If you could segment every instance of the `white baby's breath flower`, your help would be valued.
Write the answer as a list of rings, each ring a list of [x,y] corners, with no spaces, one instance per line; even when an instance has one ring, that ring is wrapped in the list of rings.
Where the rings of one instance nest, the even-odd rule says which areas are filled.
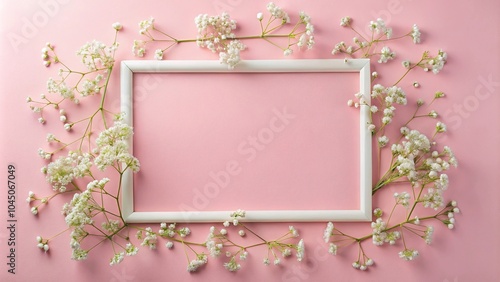
[[[128,256],[132,256],[137,254],[139,249],[137,247],[130,243],[127,243],[127,244],[125,248],[126,254]]]
[[[229,262],[225,263],[224,262],[224,266],[227,270],[231,272],[235,272],[239,270],[241,267],[241,265],[237,263],[234,257],[232,257]]]
[[[114,255],[110,260],[110,265],[112,266],[118,264],[122,261],[123,261],[124,256],[125,254],[124,252],[120,252],[120,253]]]
[[[281,20],[283,24],[288,23],[290,22],[290,18],[286,12],[281,8],[272,2],[271,2],[267,4],[267,9],[272,16],[278,19],[282,19]]]
[[[415,259],[419,254],[417,250],[410,249],[406,249],[400,252],[399,253],[399,257],[405,260],[410,261]]]
[[[156,50],[155,51],[155,56],[154,56],[156,60],[162,60],[163,58],[163,51],[162,49],[158,49]]]
[[[165,243],[165,245],[168,249],[172,249],[174,245],[173,242],[169,241]]]
[[[139,21],[140,33],[141,34],[147,33],[146,32],[154,27],[154,20],[156,20],[152,17],[148,20],[144,20],[140,22]]]
[[[412,30],[410,36],[412,37],[413,41],[413,43],[417,44],[420,43],[420,38],[421,34],[417,25],[415,23],[412,28]]]
[[[389,47],[385,46],[381,49],[380,54],[380,59],[377,61],[380,63],[387,63],[389,59],[390,60],[394,59],[396,54],[394,53],[396,52],[391,51]]]
[[[122,29],[123,27],[121,23],[117,22],[116,22],[112,24],[112,27],[116,30],[118,31]]]
[[[297,259],[299,262],[303,260],[305,252],[305,247],[303,239],[301,239],[297,245],[296,248],[297,249],[296,254]]]
[[[341,26],[345,27],[349,25],[351,21],[351,18],[347,16],[345,17],[343,17],[340,22],[340,26]]]
[[[327,225],[327,226],[324,231],[323,238],[326,244],[328,242],[331,236],[334,229],[334,224],[332,222],[328,222]]]
[[[328,252],[333,255],[336,255],[338,250],[338,246],[336,244],[332,243],[330,243]]]
[[[220,52],[219,55],[219,59],[220,63],[228,65],[228,69],[232,69],[241,61],[240,56],[240,52],[244,50],[246,47],[241,41],[237,40],[231,40],[229,44],[226,46],[225,50]]]

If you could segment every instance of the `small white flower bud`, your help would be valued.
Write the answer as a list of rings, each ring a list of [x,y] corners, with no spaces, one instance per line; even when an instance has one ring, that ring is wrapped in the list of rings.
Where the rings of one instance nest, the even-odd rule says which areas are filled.
[[[118,31],[122,29],[123,27],[121,23],[117,22],[116,22],[112,24],[112,27],[116,30]]]

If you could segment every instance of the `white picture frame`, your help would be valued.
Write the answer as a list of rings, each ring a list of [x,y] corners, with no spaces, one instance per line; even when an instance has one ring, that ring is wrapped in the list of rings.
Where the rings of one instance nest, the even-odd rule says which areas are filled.
[[[226,72],[247,73],[309,73],[313,72],[346,73],[359,73],[359,91],[363,96],[365,101],[370,104],[371,81],[370,64],[370,59],[298,59],[296,60],[253,60],[243,61],[231,70],[217,61],[194,60],[166,61],[158,61],[138,60],[121,62],[121,111],[125,113],[124,122],[133,126],[133,94],[133,77],[135,73],[222,73]],[[360,115],[359,130],[360,141],[359,156],[359,209],[355,210],[253,210],[246,211],[246,216],[243,220],[249,222],[313,222],[336,221],[371,221],[372,217],[372,137],[367,125],[369,121],[369,106],[361,105],[359,111]],[[122,176],[122,215],[125,221],[129,223],[184,222],[220,222],[230,219],[230,211],[164,211],[144,212],[134,211],[134,200],[133,173],[128,169]],[[133,153],[133,139],[128,140],[131,153]]]

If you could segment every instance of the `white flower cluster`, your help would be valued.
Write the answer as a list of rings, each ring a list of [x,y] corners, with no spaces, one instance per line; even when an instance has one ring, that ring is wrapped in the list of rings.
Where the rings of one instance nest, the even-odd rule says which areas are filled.
[[[99,74],[92,80],[87,79],[83,81],[82,86],[80,91],[79,89],[79,93],[84,97],[91,95],[98,94],[103,86],[99,84],[103,78],[103,74]]]
[[[371,226],[373,230],[372,237],[373,244],[379,246],[383,245],[385,243],[389,243],[390,245],[394,245],[398,239],[400,239],[401,235],[399,231],[387,232],[386,230],[387,226],[386,222],[384,222],[380,217],[376,219],[376,221],[371,223]]]
[[[138,57],[142,57],[145,55],[146,51],[146,45],[145,41],[141,40],[134,40],[132,50],[133,54]]]
[[[351,17],[347,16],[342,18],[341,17],[340,26],[345,27],[349,26],[352,20]]]
[[[195,23],[198,30],[197,43],[199,47],[203,47],[208,49],[214,52],[220,52],[226,50],[226,40],[234,38],[236,36],[233,32],[236,28],[236,20],[231,20],[229,14],[224,12],[220,15],[214,16],[210,16],[207,14],[202,14],[198,15],[195,19]]]
[[[415,24],[414,24],[411,31],[410,36],[412,37],[413,41],[413,43],[417,44],[420,43],[421,39],[420,40],[421,33],[417,25]]]
[[[150,17],[150,19],[139,22],[140,34],[143,34],[154,28],[154,23],[155,19],[152,17]]]
[[[380,60],[379,58],[378,63],[387,63],[389,59],[390,60],[394,59],[396,54],[394,53],[396,52],[391,51],[389,47],[385,46],[381,49],[380,56]]]
[[[239,209],[230,214],[230,218],[231,216],[233,219],[233,225],[236,226],[240,223],[239,222],[238,218],[244,218],[246,214],[247,213],[243,210]],[[225,221],[224,225],[227,227],[228,224]]]
[[[48,93],[55,93],[61,95],[61,97],[74,101],[76,103],[78,103],[76,99],[75,98],[75,88],[73,87],[69,87],[66,83],[65,81],[56,81],[52,78],[49,78],[47,82],[47,89]]]
[[[199,254],[195,260],[190,261],[187,267],[187,271],[190,272],[194,272],[198,270],[198,268],[206,264],[208,261],[207,255],[203,254]]]
[[[113,55],[118,46],[118,43],[114,43],[112,46],[108,47],[103,43],[95,40],[91,42],[88,42],[84,45],[77,51],[77,55],[81,56],[81,59],[84,65],[91,71],[95,71],[101,69],[109,69],[113,67],[115,61]]]
[[[240,51],[243,51],[247,47],[240,41],[234,39],[235,35],[232,31],[236,29],[236,20],[231,20],[229,14],[223,13],[219,16],[210,16],[206,14],[200,14],[194,19],[198,30],[197,43],[199,47],[207,48],[213,52],[219,52],[219,58],[220,62],[227,65],[229,69],[233,69],[240,61]]]
[[[288,23],[290,23],[290,18],[288,14],[281,8],[274,3],[272,2],[271,2],[267,4],[267,9],[270,14],[275,18],[281,20],[283,24]]]
[[[111,220],[107,221],[103,221],[101,225],[104,230],[111,234],[116,232],[119,230],[120,226],[120,221],[116,220]]]
[[[405,260],[409,261],[414,260],[417,256],[418,258],[419,253],[417,250],[409,249],[406,248],[406,249],[400,252],[399,253],[399,257]]]
[[[424,155],[430,152],[430,142],[426,136],[415,130],[410,130],[404,127],[402,130],[406,139],[400,144],[393,144],[392,149],[393,154],[396,158],[395,165],[400,177],[405,175],[415,186],[417,182],[421,182],[421,186],[432,182],[433,187],[427,189],[427,193],[423,195],[422,204],[426,207],[437,209],[443,205],[443,192],[447,189],[449,181],[448,176],[445,172],[452,166],[456,167],[457,163],[456,159],[450,148],[446,146],[441,153],[434,151],[426,159]],[[414,162],[419,161],[419,164]]]
[[[145,234],[144,239],[143,237],[143,233],[142,231],[138,231],[137,236],[138,239],[143,239],[141,245],[142,246],[146,246],[153,250],[154,249],[156,249],[157,241],[157,236],[155,232],[154,233],[151,227],[147,227],[144,231],[145,231]]]
[[[176,224],[174,223],[168,225],[165,223],[161,223],[160,225],[160,229],[158,233],[161,237],[168,237],[172,238],[175,237],[176,233],[175,227],[176,229]]]
[[[305,27],[305,33],[304,33],[300,36],[297,45],[300,49],[306,45],[307,49],[312,49],[315,43],[313,34],[314,32],[314,26],[311,22],[311,17],[304,12],[300,12],[299,15],[300,19],[300,23],[301,23],[306,26]]]
[[[94,161],[99,170],[103,170],[107,167],[122,163],[126,165],[125,169],[129,168],[135,172],[139,170],[140,166],[138,159],[131,155],[129,151],[128,140],[131,136],[133,134],[132,127],[120,121],[116,121],[113,126],[101,132],[96,140],[98,155]]]
[[[215,228],[213,225],[210,229],[210,232],[207,238],[205,245],[209,253],[212,257],[216,257],[220,256],[221,252],[222,252],[223,244],[219,239],[218,241],[218,236],[213,232],[215,232]]]
[[[299,262],[303,260],[305,253],[305,245],[303,239],[301,239],[297,245],[296,248],[296,253],[297,261],[299,261]]]
[[[370,30],[380,34],[384,34],[389,40],[392,36],[392,28],[387,27],[384,21],[380,18],[379,18],[375,21],[371,21],[370,20],[369,27]]]
[[[407,208],[409,207],[410,194],[407,192],[403,192],[401,193],[394,193],[394,195],[393,195],[396,201],[396,203],[401,205]]]
[[[116,254],[110,259],[110,266],[112,266],[118,264],[122,261],[123,261],[124,255],[125,257],[125,252],[121,252]]]
[[[84,225],[91,224],[94,222],[92,218],[92,212],[94,208],[92,195],[93,189],[87,189],[81,193],[75,193],[72,200],[70,201],[69,205],[65,206],[65,213],[67,213],[65,220],[67,225],[71,227],[76,227],[83,228]]]
[[[407,100],[405,92],[399,87],[395,86],[385,87],[380,84],[377,84],[373,86],[371,95],[372,99],[378,100],[384,107],[383,112],[382,123],[385,125],[391,123],[396,109],[393,105],[394,103],[402,105],[407,105]],[[380,110],[375,106],[374,108],[373,105],[370,109],[372,113],[378,112]],[[364,98],[360,98],[360,104],[367,104],[363,99]],[[376,127],[368,125],[373,132]]]
[[[233,272],[235,272],[239,270],[241,267],[242,266],[238,263],[236,261],[235,257],[232,257],[229,262],[225,263],[224,262],[224,266],[228,271]]]
[[[364,263],[362,263],[359,261],[353,262],[352,265],[354,269],[358,269],[364,271],[368,269],[368,267],[373,265],[374,263],[374,261],[370,258],[367,259],[366,258]]]
[[[428,71],[431,70],[434,74],[438,74],[443,68],[447,60],[447,53],[442,50],[439,50],[437,55],[426,60],[424,67],[424,71]]]
[[[92,156],[87,153],[79,153],[70,151],[67,156],[62,156],[55,161],[48,164],[46,167],[42,168],[42,172],[46,173],[46,178],[49,183],[53,186],[53,189],[62,192],[66,190],[67,185],[71,183],[74,179],[84,177],[90,173],[90,169],[92,165]]]
[[[327,225],[327,226],[324,231],[323,238],[326,244],[327,243],[328,243],[333,232],[335,227],[334,228],[334,224],[332,222],[328,222]]]
[[[226,64],[230,70],[231,69],[232,69],[241,61],[240,56],[240,51],[243,51],[246,47],[241,41],[237,40],[231,40],[229,44],[226,46],[225,50],[220,52],[219,55],[219,60],[222,64]]]
[[[42,55],[40,56],[42,57],[44,66],[49,67],[51,64],[51,58],[49,54],[49,51],[53,51],[53,47],[54,48],[50,43],[46,43],[46,45],[41,51]],[[55,59],[56,63],[57,61],[57,56]]]
[[[49,248],[48,241],[46,240],[42,240],[44,239],[40,236],[37,236],[36,241],[37,239],[37,247],[46,252],[50,249]]]

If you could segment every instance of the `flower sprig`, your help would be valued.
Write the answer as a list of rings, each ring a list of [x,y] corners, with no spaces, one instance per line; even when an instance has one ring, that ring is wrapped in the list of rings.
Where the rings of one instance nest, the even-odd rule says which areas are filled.
[[[342,41],[335,45],[332,54],[336,54],[343,53],[352,56],[358,52],[362,53],[362,57],[367,58],[374,56],[379,56],[378,63],[386,63],[390,60],[394,59],[397,54],[387,46],[382,47],[377,53],[376,49],[379,43],[384,43],[406,37],[410,37],[415,45],[421,42],[420,38],[421,34],[418,27],[415,23],[409,32],[403,35],[394,38],[392,28],[388,27],[383,20],[379,18],[374,21],[370,21],[368,27],[371,33],[368,35],[364,35],[353,26],[351,17],[343,17],[340,22],[340,26],[350,28],[356,35],[352,40],[355,45],[349,45]]]
[[[224,223],[222,228],[218,229],[214,226],[210,228],[206,241],[199,242],[187,241],[188,236],[192,233],[189,227],[172,224],[161,223],[158,230],[128,223],[123,217],[120,201],[123,175],[127,171],[137,172],[141,169],[139,160],[130,153],[128,142],[133,133],[133,128],[123,122],[123,114],[113,113],[107,109],[107,97],[111,91],[109,82],[115,63],[114,54],[119,45],[116,36],[122,25],[116,22],[113,26],[116,32],[114,40],[110,47],[98,41],[88,42],[77,51],[85,70],[81,71],[71,68],[56,54],[54,45],[48,44],[42,50],[42,58],[46,67],[61,65],[56,79],[50,77],[47,83],[47,94],[41,94],[41,100],[27,99],[31,109],[40,115],[41,123],[46,123],[44,113],[53,109],[71,136],[79,136],[70,141],[65,141],[51,133],[46,134],[46,141],[58,147],[51,151],[40,148],[37,153],[46,163],[41,170],[53,190],[50,196],[41,197],[30,191],[26,200],[35,216],[40,214],[41,207],[58,196],[65,194],[72,195],[71,199],[63,205],[62,212],[67,228],[53,236],[36,236],[37,247],[47,253],[50,249],[50,242],[64,233],[69,233],[72,259],[79,261],[88,259],[91,252],[107,241],[111,247],[112,254],[108,264],[112,266],[121,263],[125,257],[137,255],[140,247],[156,249],[160,240],[165,240],[165,246],[170,249],[179,244],[185,249],[188,272],[194,272],[207,263],[209,256],[215,258],[222,254],[230,259],[222,264],[226,269],[233,272],[241,268],[240,262],[247,258],[249,250],[259,247],[266,247],[268,251],[267,261],[272,258],[276,265],[280,262],[279,254],[286,258],[294,252],[300,262],[304,256],[304,241],[295,242],[299,232],[291,226],[284,235],[274,240],[264,239],[241,221],[245,216],[245,211],[239,210],[229,215],[239,237],[254,236],[262,242],[249,244],[243,244],[229,235],[229,221]],[[79,113],[69,113],[63,108],[68,102],[77,104],[88,99],[97,99],[97,106],[91,114],[76,121],[70,121],[68,116],[77,116]],[[144,33],[153,29],[153,20],[140,23]],[[106,177],[96,177],[104,172]],[[136,238],[130,235],[136,230]]]
[[[401,259],[408,261],[414,260],[419,254],[418,250],[408,247],[407,243],[405,240],[405,234],[419,237],[427,244],[431,244],[434,232],[434,227],[427,223],[436,220],[446,225],[449,229],[453,229],[455,224],[455,214],[460,212],[455,201],[451,201],[444,207],[436,213],[432,215],[423,217],[412,216],[412,212],[409,212],[407,218],[400,222],[393,224],[388,224],[395,210],[395,206],[402,206],[407,208],[408,200],[408,194],[395,194],[396,202],[386,222],[383,218],[383,211],[378,208],[374,210],[374,215],[377,219],[371,223],[371,233],[365,236],[359,237],[355,237],[347,234],[336,228],[332,222],[328,223],[323,236],[325,242],[329,244],[329,254],[336,255],[340,248],[344,248],[352,244],[356,244],[358,248],[358,257],[351,265],[356,269],[363,270],[367,270],[369,266],[374,265],[374,260],[367,255],[363,247],[362,243],[371,239],[372,243],[377,246],[381,246],[385,244],[396,245],[399,240],[403,243],[403,249],[398,254]],[[423,198],[414,202],[412,210],[419,201],[423,201]]]
[[[457,167],[458,162],[451,148],[447,146],[438,147],[437,136],[446,132],[446,126],[442,121],[437,121],[430,137],[421,130],[413,129],[411,125],[414,120],[421,118],[438,119],[437,111],[428,109],[435,101],[446,96],[441,90],[435,93],[432,100],[424,110],[426,103],[421,98],[416,101],[414,114],[400,127],[400,134],[392,140],[385,134],[386,128],[394,123],[397,107],[408,106],[407,96],[404,89],[398,85],[410,72],[418,68],[438,74],[443,68],[447,59],[447,54],[440,49],[434,57],[426,50],[418,62],[413,63],[408,60],[403,61],[404,73],[395,83],[387,87],[375,82],[379,77],[379,71],[372,72],[372,90],[369,104],[361,93],[356,93],[354,99],[348,100],[348,105],[357,108],[361,105],[369,106],[370,117],[367,127],[371,131],[377,147],[377,155],[378,162],[372,193],[380,197],[387,194],[386,188],[392,185],[396,185],[405,191],[392,194],[395,203],[387,218],[383,216],[384,212],[379,208],[375,209],[373,214],[376,219],[370,225],[369,234],[359,237],[349,235],[336,228],[332,222],[328,223],[323,235],[325,242],[329,244],[329,252],[334,255],[341,249],[355,243],[358,248],[358,256],[352,265],[355,269],[367,270],[375,261],[366,254],[363,243],[371,239],[372,243],[378,247],[385,244],[394,245],[401,241],[404,248],[397,254],[404,260],[414,260],[419,254],[418,250],[410,247],[405,236],[414,235],[421,238],[430,245],[435,227],[427,224],[436,219],[451,229],[455,226],[455,214],[459,212],[456,201],[445,201],[444,193],[449,185],[449,179],[446,173],[451,167]],[[411,38],[415,44],[420,42],[420,32],[417,25],[413,25],[411,31],[400,37],[392,38],[392,30],[380,19],[370,22],[371,37],[367,39],[351,25],[352,19],[344,16],[341,20],[341,26],[351,28],[357,35],[353,40],[356,46],[347,46],[343,41],[334,47],[333,54],[345,53],[352,56],[359,51],[366,58],[380,55],[376,68],[383,68],[384,64],[395,58],[395,54],[388,46],[384,46],[380,53],[374,51],[377,44],[407,37]],[[385,172],[380,174],[382,156],[390,153],[390,162]],[[397,217],[405,219],[397,223],[389,222],[397,212],[404,214]],[[413,82],[413,87],[420,87],[419,82]],[[425,212],[430,210],[435,212]]]
[[[194,242],[187,239],[191,235],[191,230],[187,227],[180,227],[175,223],[161,223],[159,231],[155,231],[150,227],[144,228],[136,227],[138,230],[136,237],[142,241],[141,246],[145,246],[155,250],[159,244],[158,239],[165,239],[165,247],[171,249],[180,245],[184,250],[186,256],[188,272],[195,272],[208,263],[210,257],[214,259],[222,257],[227,258],[223,265],[225,269],[231,272],[235,272],[241,269],[241,263],[247,259],[250,250],[259,247],[267,247],[268,254],[263,261],[265,265],[269,265],[271,260],[276,265],[281,264],[281,258],[285,258],[290,257],[294,251],[298,261],[302,261],[304,254],[304,243],[302,239],[298,243],[294,243],[294,239],[298,237],[298,231],[291,225],[288,231],[276,240],[266,240],[242,222],[245,216],[245,211],[238,210],[230,214],[232,219],[224,222],[221,227],[211,226],[205,242]],[[257,238],[258,243],[245,244],[236,239],[251,236]],[[237,235],[234,239],[231,233],[236,233]]]
[[[158,60],[162,60],[166,51],[176,45],[181,43],[194,42],[201,48],[206,48],[214,53],[218,53],[220,62],[228,66],[229,69],[233,68],[241,61],[240,54],[246,47],[242,41],[252,39],[261,39],[272,44],[282,50],[284,55],[289,57],[293,52],[293,46],[300,48],[305,47],[310,50],[315,43],[314,38],[314,27],[309,16],[304,12],[299,12],[299,19],[287,33],[276,33],[291,22],[288,13],[272,2],[267,4],[267,10],[269,14],[266,21],[264,14],[260,12],[257,15],[261,30],[261,34],[242,36],[236,35],[237,24],[235,20],[231,19],[229,14],[224,12],[220,15],[210,16],[207,14],[201,14],[195,17],[194,21],[198,32],[196,38],[184,39],[178,39],[156,27],[154,18],[144,20],[139,23],[139,33],[147,38],[144,40],[135,40],[133,46],[133,54],[139,57],[143,57],[147,51],[147,45],[154,42],[159,42],[167,45],[160,49],[156,49],[154,53],[154,58]],[[287,39],[286,44],[282,46],[274,41],[274,39],[283,38]]]

